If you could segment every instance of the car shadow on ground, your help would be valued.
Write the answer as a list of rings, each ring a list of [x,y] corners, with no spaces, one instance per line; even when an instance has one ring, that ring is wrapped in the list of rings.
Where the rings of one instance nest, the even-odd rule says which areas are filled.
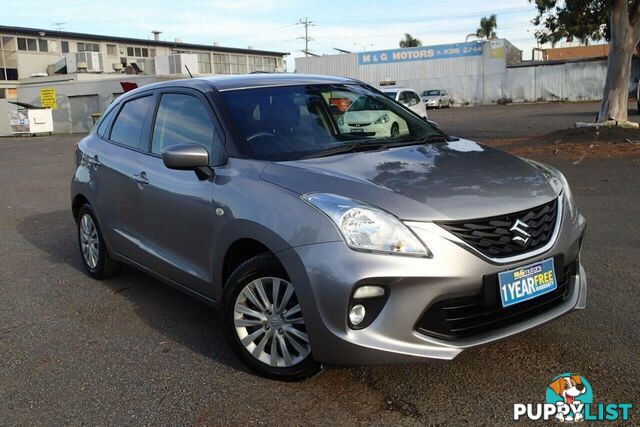
[[[18,231],[27,241],[46,253],[46,262],[69,265],[73,270],[73,276],[68,282],[75,286],[100,286],[114,298],[124,298],[134,306],[134,314],[147,325],[156,330],[169,341],[173,341],[205,356],[211,358],[236,370],[247,371],[235,358],[225,341],[220,325],[220,316],[218,311],[131,267],[123,266],[119,275],[111,279],[100,281],[92,279],[85,273],[77,246],[75,225],[70,212],[65,210],[29,216],[17,224]]]
[[[520,389],[515,386],[503,389],[478,390],[470,399],[475,403],[471,409],[481,411],[486,391],[496,395],[500,404],[495,408],[502,422],[509,416],[512,403],[529,399],[550,375],[567,369],[562,360],[567,356],[576,368],[581,369],[587,362],[568,346],[563,345],[571,334],[571,325],[557,322],[551,327],[544,327],[508,340],[470,351],[452,361],[390,366],[358,367],[331,367],[323,374],[299,384],[282,384],[254,378],[234,356],[224,339],[220,325],[220,316],[216,310],[132,268],[125,267],[118,277],[104,281],[94,281],[84,273],[77,247],[75,224],[67,210],[29,216],[17,224],[18,231],[27,241],[45,253],[44,263],[70,265],[71,276],[62,285],[61,293],[68,295],[78,291],[78,287],[88,287],[90,292],[100,286],[108,297],[97,296],[110,309],[117,310],[124,317],[120,322],[126,322],[128,313],[138,318],[165,340],[173,342],[237,372],[247,374],[247,384],[270,384],[275,394],[287,396],[292,393],[300,399],[307,399],[308,410],[314,410],[318,395],[324,396],[325,405],[340,407],[362,422],[370,422],[380,416],[400,417],[415,423],[447,422],[442,415],[468,404],[469,397],[462,393],[451,396],[451,384],[463,384],[471,380],[490,385],[496,375],[507,380],[522,374],[519,366],[533,363],[548,368],[547,372],[527,372],[529,387]],[[215,400],[200,414],[207,419],[216,420]],[[547,351],[549,341],[554,343],[554,352]],[[460,414],[468,419],[473,419],[473,413]],[[431,396],[427,402],[415,396]]]

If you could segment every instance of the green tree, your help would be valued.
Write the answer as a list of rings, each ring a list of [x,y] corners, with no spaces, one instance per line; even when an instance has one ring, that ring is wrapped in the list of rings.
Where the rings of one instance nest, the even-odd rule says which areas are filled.
[[[640,0],[566,0],[562,2],[555,0],[529,0],[537,6],[538,15],[533,22],[539,28],[536,34],[538,41],[554,45],[561,40],[571,41],[576,40],[586,43],[593,41],[605,40],[609,41],[608,69],[604,88],[603,97],[597,119],[598,123],[608,120],[627,121],[628,117],[627,107],[632,55],[640,40]]]
[[[488,40],[496,37],[497,19],[496,15],[494,13],[492,16],[486,17],[481,18],[480,27],[476,31],[475,36],[481,39]]]
[[[415,47],[422,46],[422,42],[419,39],[415,38],[408,33],[405,33],[404,38],[400,40],[399,45],[400,49],[401,48]]]

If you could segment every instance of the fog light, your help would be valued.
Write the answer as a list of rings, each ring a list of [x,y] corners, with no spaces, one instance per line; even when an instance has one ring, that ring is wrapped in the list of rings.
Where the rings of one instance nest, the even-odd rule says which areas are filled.
[[[354,306],[353,306],[349,314],[349,319],[352,325],[356,326],[360,324],[364,319],[366,313],[364,305],[358,304]]]
[[[355,292],[353,296],[354,299],[361,299],[374,298],[378,297],[383,296],[385,292],[384,288],[377,286],[360,286]]]

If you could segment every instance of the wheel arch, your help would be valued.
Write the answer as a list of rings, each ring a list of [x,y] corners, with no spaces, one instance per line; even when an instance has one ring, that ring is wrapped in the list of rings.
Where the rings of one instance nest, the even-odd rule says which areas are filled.
[[[213,277],[217,283],[215,294],[216,301],[221,301],[223,287],[228,278],[238,266],[247,260],[261,253],[272,253],[278,260],[286,272],[287,270],[285,263],[278,257],[278,253],[291,247],[289,243],[275,232],[260,224],[246,220],[236,220],[219,231],[219,239],[215,246],[215,254],[219,262],[214,262],[214,268]]]

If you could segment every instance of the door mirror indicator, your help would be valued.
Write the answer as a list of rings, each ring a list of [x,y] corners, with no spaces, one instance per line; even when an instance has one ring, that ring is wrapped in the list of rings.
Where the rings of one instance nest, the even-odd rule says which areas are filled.
[[[209,152],[203,147],[196,144],[178,144],[166,148],[162,153],[162,158],[164,163],[167,168],[177,170],[193,170],[200,180],[204,180],[211,176],[213,172],[209,165]]]

